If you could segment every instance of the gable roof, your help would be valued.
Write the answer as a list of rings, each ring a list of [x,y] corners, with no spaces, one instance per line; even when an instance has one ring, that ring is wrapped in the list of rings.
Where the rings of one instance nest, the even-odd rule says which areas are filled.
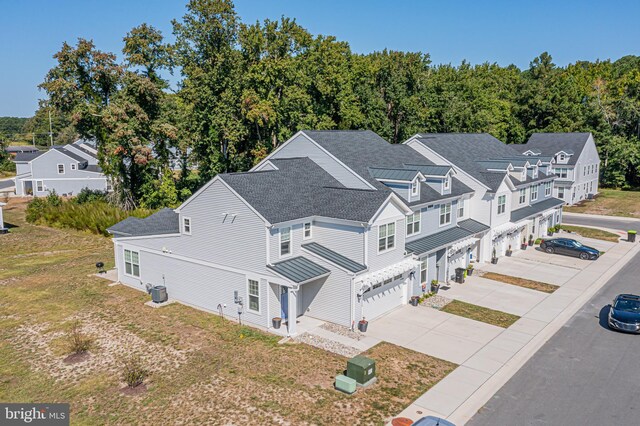
[[[45,153],[45,151],[39,151],[35,152],[21,152],[17,153],[14,159],[14,162],[29,162],[36,158],[37,158]]]
[[[279,223],[306,217],[317,216],[361,222],[367,222],[373,217],[380,207],[390,196],[390,192],[382,191],[346,188],[313,161],[306,157],[301,158],[271,159],[278,169],[239,173],[221,174],[217,176],[226,183],[270,223]]]
[[[143,219],[130,216],[124,220],[108,228],[107,231],[117,237],[126,237],[171,234],[176,234],[180,232],[179,219],[179,214],[169,208],[165,208]]]
[[[510,157],[519,156],[519,152],[487,133],[423,133],[416,135],[415,140],[432,150],[492,190],[496,189],[496,177],[487,173],[487,167],[482,165],[481,162]]]
[[[372,177],[381,180],[393,180],[409,182],[413,181],[420,173],[418,170],[404,169],[380,168],[369,168],[369,171]]]
[[[540,152],[541,155],[551,157],[555,156],[556,153],[563,151],[568,154],[573,153],[569,158],[567,164],[575,165],[587,142],[592,133],[587,132],[572,132],[568,133],[533,133],[526,144],[516,145],[512,145],[514,148],[523,153],[529,150]]]
[[[61,153],[67,156],[72,159],[81,163],[86,163],[88,160],[71,151],[61,147],[54,147],[52,149]]]

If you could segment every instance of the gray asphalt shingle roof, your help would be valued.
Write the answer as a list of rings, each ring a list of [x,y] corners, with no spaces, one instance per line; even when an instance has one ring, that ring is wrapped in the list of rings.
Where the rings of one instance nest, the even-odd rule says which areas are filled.
[[[311,243],[303,244],[302,247],[307,250],[342,268],[355,273],[365,270],[367,267],[351,259],[317,243],[313,242]]]
[[[38,150],[39,149],[33,146],[8,146],[4,150],[8,153],[22,153],[37,152]]]
[[[46,152],[42,151],[39,151],[35,152],[21,152],[17,154],[16,155],[14,159],[15,162],[28,162],[44,154]]]
[[[270,265],[266,266],[282,276],[296,283],[302,283],[329,273],[331,271],[317,264],[303,256],[299,256]]]
[[[495,177],[486,174],[487,169],[479,162],[499,159],[505,157],[512,157],[519,156],[519,152],[487,133],[427,133],[419,134],[416,140],[437,153],[473,177],[493,190],[497,190]]]
[[[371,176],[377,179],[386,180],[384,179],[391,180],[406,181],[408,182],[413,180],[417,176],[419,172],[417,170],[405,169],[378,168],[368,168]]]
[[[558,152],[563,151],[568,153],[573,152],[573,155],[569,157],[567,164],[575,165],[591,134],[587,132],[575,132],[571,133],[533,133],[526,144],[517,145],[513,145],[519,152],[523,153],[529,150],[535,150],[544,156],[552,157]]]
[[[404,167],[409,169],[416,170],[420,171],[423,175],[428,176],[434,176],[443,177],[447,175],[451,171],[452,167],[445,165],[428,165],[408,164],[404,164]]]
[[[479,174],[482,178],[483,183],[485,183],[492,191],[496,191],[508,175],[507,172],[490,171],[480,172]]]
[[[102,169],[97,165],[87,165],[83,170],[89,171],[91,172],[102,173]]]
[[[552,174],[546,174],[539,171],[537,178],[531,178],[528,174],[524,181],[520,181],[519,179],[512,177],[514,176],[509,175],[509,178],[516,187],[530,184],[536,182],[541,182],[549,180],[553,180],[557,177]]]
[[[268,221],[273,224],[313,216],[319,216],[363,222],[368,222],[378,210],[384,201],[390,196],[390,192],[383,191],[352,189],[345,187],[309,158],[276,159],[271,160],[279,170],[272,170],[242,173],[220,174],[219,178],[229,185]]]
[[[65,155],[81,163],[86,163],[87,159],[80,156],[75,153],[63,148],[57,147],[53,148],[53,149],[64,154]]]
[[[152,235],[175,234],[180,233],[179,219],[179,215],[170,208],[165,208],[144,219],[138,218],[130,217],[108,228],[107,231],[117,237],[139,236]]]
[[[564,204],[564,201],[556,198],[550,198],[550,199],[539,202],[517,210],[512,211],[510,221],[514,223],[540,213],[548,209],[559,206]]]

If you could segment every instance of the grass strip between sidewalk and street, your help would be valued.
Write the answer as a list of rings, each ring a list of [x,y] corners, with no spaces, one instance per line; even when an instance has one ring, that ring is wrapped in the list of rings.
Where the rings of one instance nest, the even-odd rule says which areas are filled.
[[[481,275],[482,278],[488,279],[522,287],[547,293],[552,293],[559,288],[559,286],[537,281],[491,272],[487,272]]]
[[[616,234],[606,231],[600,229],[577,226],[569,225],[558,225],[559,228],[563,230],[578,234],[583,237],[597,239],[605,241],[614,242],[619,242],[620,236]]]
[[[497,326],[500,327],[507,328],[521,318],[519,316],[475,305],[457,300],[454,300],[442,308],[441,311]]]

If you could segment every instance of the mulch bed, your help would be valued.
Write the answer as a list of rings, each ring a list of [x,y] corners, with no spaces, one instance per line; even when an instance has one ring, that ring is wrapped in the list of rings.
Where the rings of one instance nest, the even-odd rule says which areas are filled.
[[[133,396],[142,394],[147,392],[147,388],[145,384],[144,383],[134,387],[126,386],[120,389],[120,392],[126,395]]]

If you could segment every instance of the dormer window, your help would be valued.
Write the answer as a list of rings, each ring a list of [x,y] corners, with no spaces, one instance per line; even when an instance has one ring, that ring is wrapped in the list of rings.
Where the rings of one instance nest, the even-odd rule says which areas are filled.
[[[565,161],[566,157],[564,153],[560,153],[558,157],[559,161]]]
[[[419,194],[419,182],[420,181],[416,180],[412,182],[411,187],[411,195],[414,196],[418,196]]]

